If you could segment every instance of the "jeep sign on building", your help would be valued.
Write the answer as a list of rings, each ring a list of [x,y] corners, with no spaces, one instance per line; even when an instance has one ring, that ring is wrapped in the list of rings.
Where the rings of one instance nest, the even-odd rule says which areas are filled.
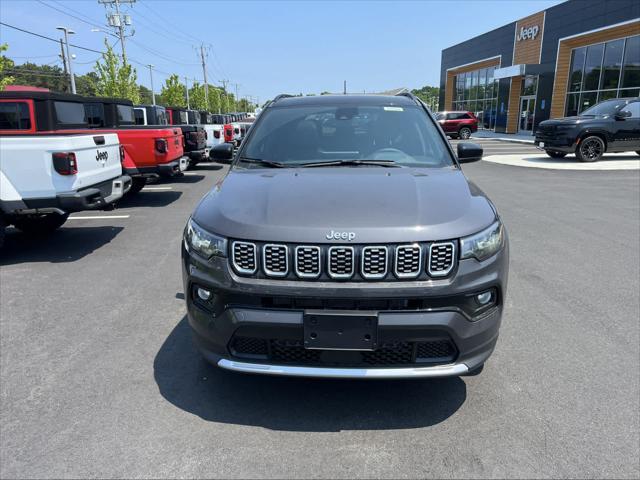
[[[440,105],[442,110],[465,110],[474,112],[480,121],[479,128],[508,133],[530,133],[542,121],[550,118],[574,115],[603,100],[618,97],[632,97],[640,95],[640,0],[570,0],[546,10],[539,12],[446,49],[442,52]]]

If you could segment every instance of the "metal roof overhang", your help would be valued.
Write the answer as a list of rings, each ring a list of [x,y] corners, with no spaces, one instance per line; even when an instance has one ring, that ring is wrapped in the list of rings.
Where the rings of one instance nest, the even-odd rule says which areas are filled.
[[[519,64],[501,68],[494,70],[494,78],[497,79],[509,78],[518,76],[531,75],[539,75],[539,74],[551,72],[554,67],[550,64]]]

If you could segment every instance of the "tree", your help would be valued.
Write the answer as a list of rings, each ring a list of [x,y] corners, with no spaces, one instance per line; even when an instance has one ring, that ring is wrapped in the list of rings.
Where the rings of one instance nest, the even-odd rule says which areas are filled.
[[[11,68],[12,83],[48,89],[55,92],[63,92],[68,91],[69,81],[68,75],[65,75],[60,66],[40,65],[28,62],[21,65],[15,65],[9,60],[13,66]]]
[[[205,86],[201,84],[200,85],[197,81],[193,83],[193,86],[189,90],[189,94],[190,104],[191,108],[198,110],[208,110],[208,106],[206,101],[205,90]]]
[[[177,74],[173,74],[165,80],[165,85],[162,87],[161,94],[162,103],[167,106],[172,107],[186,107],[185,92],[185,86],[179,82],[179,78]]]
[[[0,45],[0,91],[4,90],[5,86],[10,84],[14,82],[14,77],[4,73],[5,69],[10,69],[14,67],[14,62],[3,55],[1,53],[9,49],[7,43]]]
[[[425,86],[419,89],[413,89],[411,92],[422,100],[433,110],[438,110],[439,98],[439,93],[440,89],[437,87],[429,86]]]
[[[99,79],[98,75],[93,71],[84,75],[76,76],[75,80],[76,84],[76,90],[79,95],[90,96],[98,96],[98,87],[97,87]]]
[[[121,61],[119,56],[115,54],[112,48],[105,39],[106,52],[102,54],[102,61],[96,62],[95,69],[98,76],[97,87],[97,96],[125,98],[130,100],[134,103],[139,103],[139,92],[137,82],[137,73],[135,69],[125,61]]]
[[[150,89],[149,89],[143,85],[139,85],[138,88],[140,99],[140,104],[149,105],[153,103],[152,93]]]
[[[209,89],[208,97],[209,101],[209,106],[208,111],[216,113],[222,112],[221,103],[222,90],[220,88],[209,85],[208,87]]]

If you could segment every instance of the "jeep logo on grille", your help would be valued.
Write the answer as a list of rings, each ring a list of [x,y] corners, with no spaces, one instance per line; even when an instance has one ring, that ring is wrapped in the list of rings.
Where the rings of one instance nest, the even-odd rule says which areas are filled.
[[[353,232],[339,232],[331,230],[329,234],[325,235],[328,240],[346,240],[351,241],[355,239],[355,233]]]
[[[105,165],[107,160],[108,160],[108,152],[106,151],[102,151],[102,152],[98,150],[96,156],[96,161],[104,166]]]

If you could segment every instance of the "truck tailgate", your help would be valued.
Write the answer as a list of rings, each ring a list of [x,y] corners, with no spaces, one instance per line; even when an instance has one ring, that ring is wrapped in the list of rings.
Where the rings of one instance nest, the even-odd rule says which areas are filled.
[[[0,137],[0,167],[3,173],[11,182],[18,191],[22,192],[24,198],[50,197],[60,193],[74,192],[120,176],[122,171],[118,138],[116,134],[99,133],[95,134],[50,135],[24,135],[12,137]],[[75,153],[78,173],[74,175],[61,175],[54,169],[52,155],[57,152]]]

